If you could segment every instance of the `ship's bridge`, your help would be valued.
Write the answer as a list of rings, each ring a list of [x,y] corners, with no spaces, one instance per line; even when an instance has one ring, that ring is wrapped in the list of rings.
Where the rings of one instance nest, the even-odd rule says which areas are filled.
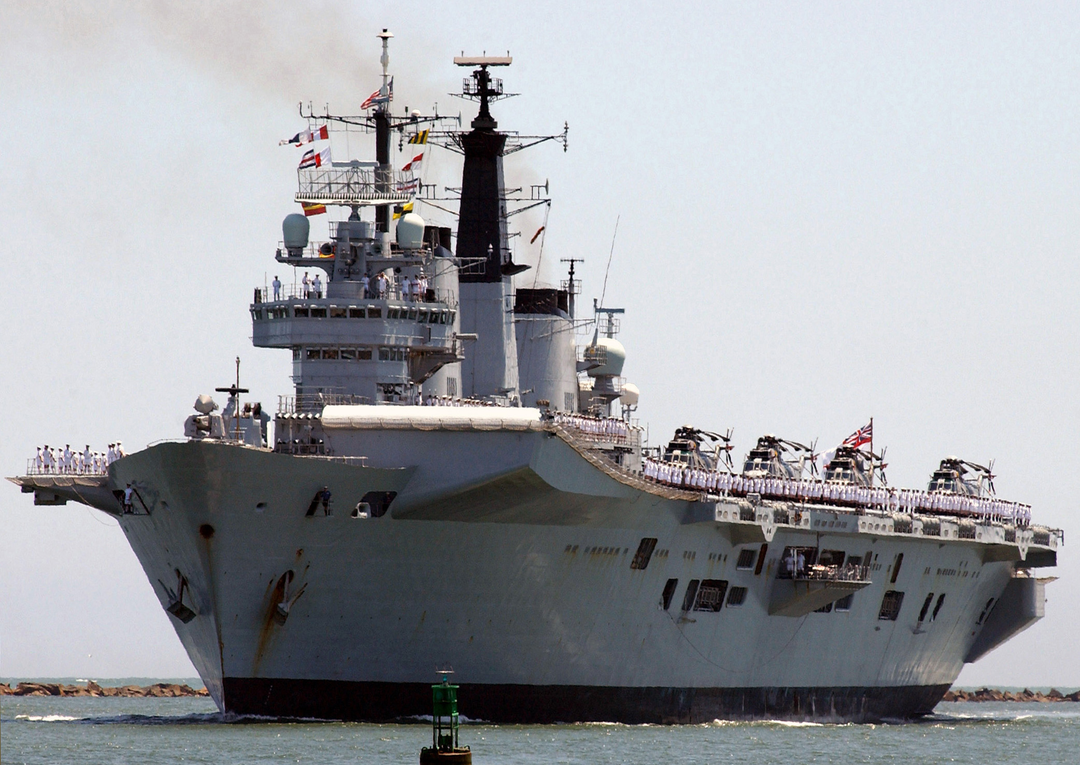
[[[306,218],[293,214],[283,222],[284,238],[276,258],[280,263],[306,269],[301,283],[286,287],[275,274],[272,286],[256,288],[250,310],[253,323],[253,344],[257,347],[291,349],[296,401],[315,400],[328,394],[373,403],[415,403],[421,397],[421,386],[447,366],[463,360],[462,338],[459,333],[457,266],[449,251],[449,230],[426,226],[420,216],[404,215],[398,225],[396,243],[387,232],[375,232],[369,222],[352,218],[331,225],[331,242],[310,245]],[[424,388],[424,393],[458,395],[458,374],[443,373]]]

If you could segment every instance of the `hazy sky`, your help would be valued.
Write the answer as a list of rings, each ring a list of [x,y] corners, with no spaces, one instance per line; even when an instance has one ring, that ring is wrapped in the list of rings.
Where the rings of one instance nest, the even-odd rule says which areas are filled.
[[[0,250],[6,275],[0,372],[8,410],[0,461],[5,476],[21,473],[36,444],[103,446],[119,438],[131,452],[157,439],[179,437],[195,396],[228,382],[241,355],[245,385],[269,407],[290,390],[288,352],[250,348],[251,289],[281,271],[273,259],[283,217],[294,210],[296,148],[276,145],[305,126],[295,108],[302,99],[349,114],[378,84],[378,29],[391,28],[396,104],[472,118],[474,106],[449,97],[466,73],[451,65],[459,53],[512,53],[505,90],[523,94],[493,109],[502,128],[551,134],[570,124],[570,152],[549,144],[506,160],[515,183],[550,182],[553,199],[546,237],[527,245],[544,213],[522,216],[515,260],[536,263],[543,242],[542,279],[558,280],[558,258],[584,256],[584,304],[599,294],[617,215],[621,215],[606,303],[627,308],[620,338],[628,348],[627,378],[642,389],[640,414],[656,443],[682,423],[733,431],[740,455],[765,431],[831,446],[874,416],[876,445],[887,445],[891,483],[922,487],[941,456],[996,461],[998,494],[1033,504],[1036,521],[1071,530],[1076,486],[1080,220],[1080,6],[1068,3],[509,3],[23,3],[0,4],[4,148],[0,157]],[[93,677],[195,675],[117,523],[80,505],[39,509],[12,485],[0,492],[0,675]],[[961,684],[1080,685],[1080,602],[1075,551],[1065,547],[1042,622],[960,675]],[[458,186],[454,156],[432,149],[425,179]],[[335,156],[358,145],[335,137]]]

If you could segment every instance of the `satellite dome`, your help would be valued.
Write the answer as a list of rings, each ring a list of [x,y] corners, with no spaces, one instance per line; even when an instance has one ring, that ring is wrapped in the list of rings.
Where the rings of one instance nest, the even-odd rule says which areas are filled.
[[[592,356],[602,362],[599,366],[588,370],[588,376],[592,377],[607,376],[621,376],[626,356],[626,351],[624,347],[617,339],[602,337],[597,339],[595,343],[586,348],[587,357]]]
[[[306,247],[308,243],[310,224],[306,216],[297,213],[293,213],[286,216],[282,224],[283,242],[286,249],[302,249]]]
[[[401,249],[413,250],[422,248],[425,224],[422,217],[414,213],[407,213],[399,220],[396,231],[398,244]]]
[[[636,406],[638,403],[640,395],[640,391],[638,387],[632,383],[625,383],[622,387],[622,392],[620,398],[623,405],[630,407]]]
[[[201,414],[209,414],[218,408],[218,406],[211,397],[205,394],[199,394],[194,405],[195,410]]]

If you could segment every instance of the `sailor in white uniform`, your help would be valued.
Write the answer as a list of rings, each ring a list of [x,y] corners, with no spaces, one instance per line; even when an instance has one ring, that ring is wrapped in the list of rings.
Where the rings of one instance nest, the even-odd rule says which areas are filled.
[[[273,293],[273,297],[274,301],[280,300],[281,296],[281,282],[276,274],[272,283]]]

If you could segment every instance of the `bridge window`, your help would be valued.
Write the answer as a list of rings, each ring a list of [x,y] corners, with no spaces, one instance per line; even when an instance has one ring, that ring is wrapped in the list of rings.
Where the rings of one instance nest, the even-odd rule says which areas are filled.
[[[298,318],[305,317],[309,317],[309,309],[305,306],[295,306],[293,309],[293,313],[294,317]]]
[[[904,596],[903,592],[890,590],[885,592],[882,602],[878,618],[879,620],[896,621],[900,612],[901,607]]]
[[[321,354],[320,349],[316,348],[307,348],[305,355],[306,360],[317,360],[321,358]]]
[[[724,580],[707,580],[702,580],[699,587],[694,607],[695,611],[717,612],[721,610],[729,583]]]
[[[322,359],[327,360],[337,360],[339,357],[339,351],[335,348],[322,349]]]
[[[382,317],[381,307],[376,307],[372,306],[367,309],[367,318],[375,318],[377,319]]]
[[[298,347],[292,347],[292,357],[294,361],[300,360],[302,355],[302,349]]]
[[[342,348],[340,352],[340,358],[343,360],[356,360],[357,356],[357,352],[356,349]]]
[[[327,314],[326,308],[320,307],[310,307],[310,317],[315,318],[325,318]]]
[[[348,310],[349,318],[365,318],[366,313],[364,308],[350,307]]]
[[[329,310],[331,318],[347,318],[348,313],[346,308],[342,307],[331,306]]]
[[[371,348],[361,348],[357,350],[357,356],[358,360],[371,360],[372,356],[372,352]]]

